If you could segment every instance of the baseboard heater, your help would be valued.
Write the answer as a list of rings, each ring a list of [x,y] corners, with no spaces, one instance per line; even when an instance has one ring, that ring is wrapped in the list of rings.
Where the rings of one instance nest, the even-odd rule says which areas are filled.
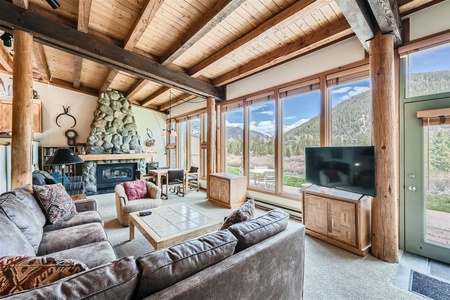
[[[291,217],[300,220],[302,220],[302,213],[297,211],[280,206],[279,206],[269,203],[256,199],[255,200],[255,206],[261,208],[271,209],[278,208],[282,209],[288,213],[289,213]]]

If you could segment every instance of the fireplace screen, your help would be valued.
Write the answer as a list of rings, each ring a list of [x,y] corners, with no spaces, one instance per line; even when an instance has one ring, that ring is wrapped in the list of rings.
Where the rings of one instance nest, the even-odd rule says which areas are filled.
[[[128,181],[131,181],[135,179],[135,171],[137,166],[136,163],[119,163],[117,164],[113,164],[97,165],[97,189],[112,187],[114,187],[116,184]]]

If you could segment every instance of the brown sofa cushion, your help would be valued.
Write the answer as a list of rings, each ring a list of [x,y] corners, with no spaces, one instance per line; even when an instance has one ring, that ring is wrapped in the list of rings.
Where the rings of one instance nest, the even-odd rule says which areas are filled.
[[[20,255],[33,256],[37,253],[35,251],[24,235],[16,225],[6,216],[0,211],[0,235],[1,237],[0,256],[7,256]]]
[[[148,296],[192,275],[206,268],[219,262],[232,255],[237,241],[235,237],[229,232],[224,230],[210,234],[164,249],[158,250],[142,256],[137,259],[137,263],[141,271],[141,280],[138,289],[138,299]]]
[[[238,240],[235,251],[237,253],[272,236],[286,229],[290,215],[278,208],[276,208],[261,216],[252,220],[232,225],[228,229]]]
[[[0,257],[0,296],[10,295],[22,291],[46,285],[56,281],[60,279],[88,269],[86,265],[78,261],[71,259],[58,259],[50,257],[37,257],[15,256]]]
[[[20,229],[34,249],[36,254],[43,235],[43,228],[38,219],[23,202],[16,197],[14,193],[6,193],[0,197],[0,208],[7,217]]]

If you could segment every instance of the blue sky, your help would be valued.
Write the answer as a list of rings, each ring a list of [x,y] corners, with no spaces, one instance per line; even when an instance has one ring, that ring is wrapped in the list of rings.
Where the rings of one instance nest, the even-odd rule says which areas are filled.
[[[312,92],[289,98],[283,102],[283,110],[284,112],[283,121],[284,126],[283,131],[285,132],[303,123],[316,116],[320,113],[320,92]],[[409,72],[411,73],[427,71],[432,72],[444,70],[450,70],[450,45],[444,45],[410,55],[409,64]],[[251,129],[270,135],[274,135],[275,131],[274,110],[274,102],[253,106],[251,113],[251,121],[250,125]],[[370,89],[370,80],[368,79],[334,87],[331,90],[332,96],[331,101],[333,106],[356,95],[364,92]],[[227,126],[236,126],[243,127],[243,109],[227,113]]]

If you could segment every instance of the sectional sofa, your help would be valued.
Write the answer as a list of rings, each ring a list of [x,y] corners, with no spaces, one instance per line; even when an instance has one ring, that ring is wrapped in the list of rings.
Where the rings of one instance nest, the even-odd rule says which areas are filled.
[[[0,292],[12,284],[4,279],[15,275],[23,279],[38,274],[34,280],[56,275],[51,268],[44,273],[39,265],[36,269],[36,261],[54,263],[56,267],[62,267],[66,261],[69,271],[77,270],[72,274],[41,286],[28,289],[22,288],[9,295],[0,296],[5,299],[211,299],[303,299],[305,228],[300,224],[287,226],[289,217],[284,211],[275,209],[257,218],[233,225],[226,230],[222,230],[164,249],[151,252],[137,258],[131,257],[117,258],[113,248],[108,240],[94,200],[84,200],[74,201],[78,213],[68,215],[54,224],[49,224],[29,184],[11,191],[0,196]],[[19,268],[10,268],[17,263]]]

